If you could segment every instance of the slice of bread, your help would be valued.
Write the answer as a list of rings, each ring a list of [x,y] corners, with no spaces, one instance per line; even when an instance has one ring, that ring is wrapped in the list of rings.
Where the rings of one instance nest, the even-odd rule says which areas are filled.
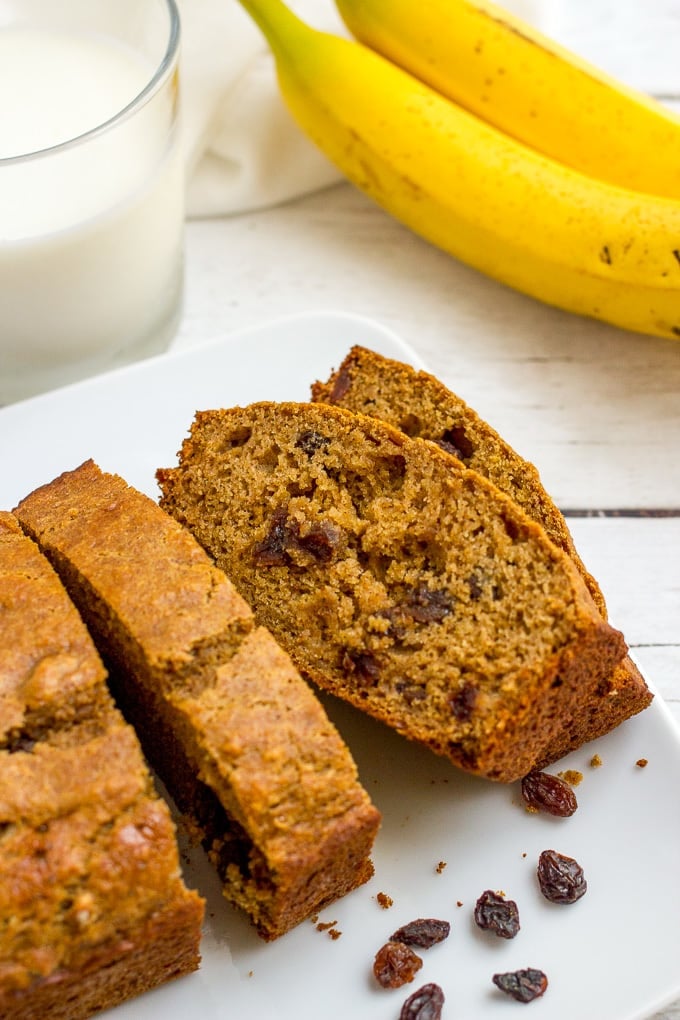
[[[449,390],[434,376],[356,345],[326,382],[317,381],[312,387],[312,399],[384,420],[409,435],[432,440],[467,466],[488,478],[522,508],[528,516],[542,526],[551,540],[568,554],[577,567],[603,617],[607,617],[605,599],[595,579],[586,569],[578,554],[565,519],[544,488],[536,467],[519,456],[501,436],[457,395]],[[627,656],[612,672],[596,693],[577,706],[552,745],[547,748],[544,764],[550,763],[585,742],[603,735],[650,704],[652,695],[635,664]]]
[[[52,561],[89,628],[110,671],[114,693],[138,733],[148,757],[205,846],[222,879],[225,896],[248,913],[262,938],[273,939],[368,879],[373,872],[370,854],[380,817],[359,782],[352,757],[315,696],[269,633],[255,624],[251,610],[192,537],[150,499],[89,461],[30,494],[15,510],[21,522]]]
[[[591,699],[626,651],[623,637],[603,620],[574,564],[516,504],[485,479],[428,441],[410,438],[381,421],[323,404],[261,403],[249,407],[198,413],[174,468],[157,471],[164,507],[194,534],[310,679],[472,772],[507,782],[534,769],[582,699]]]
[[[197,968],[204,901],[182,883],[174,826],[166,805],[157,795],[134,733],[114,705],[105,683],[105,670],[83,623],[49,563],[10,514],[0,513],[0,850],[0,1015],[6,1020],[32,1020],[44,1016],[60,1020],[80,1020]]]

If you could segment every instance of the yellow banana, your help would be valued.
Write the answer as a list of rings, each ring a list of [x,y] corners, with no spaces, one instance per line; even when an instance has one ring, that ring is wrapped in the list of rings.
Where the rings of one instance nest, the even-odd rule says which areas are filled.
[[[491,277],[547,303],[635,331],[669,337],[680,337],[680,203],[618,188],[576,172],[515,141],[463,109],[360,43],[311,29],[278,0],[241,0],[268,40],[274,54],[282,93],[298,124],[347,177],[397,219],[434,244]]]
[[[411,0],[335,0],[340,14],[354,36],[444,95],[529,146],[580,171],[627,188],[680,199],[680,118],[647,96],[620,83],[552,41],[496,4],[482,0],[419,0],[416,7]]]

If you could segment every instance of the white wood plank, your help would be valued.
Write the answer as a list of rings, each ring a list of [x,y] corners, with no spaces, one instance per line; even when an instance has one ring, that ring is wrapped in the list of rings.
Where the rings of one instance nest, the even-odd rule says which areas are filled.
[[[620,518],[568,519],[569,526],[582,559],[600,584],[606,598],[612,623],[623,630],[630,645],[661,646],[675,647],[680,653],[680,519]]]
[[[621,80],[637,88],[660,93],[677,93],[680,87],[677,58],[677,40],[680,29],[680,5],[674,0],[598,0],[586,3],[569,0],[545,0],[538,10],[543,11],[542,30]]]
[[[651,681],[669,708],[680,730],[680,647],[676,646],[635,645],[632,649],[633,654],[644,675]]]
[[[548,489],[560,505],[574,507],[680,506],[680,405],[680,342],[633,334],[552,309],[493,282],[432,247],[394,221],[349,185],[344,184],[279,208],[235,218],[189,224],[187,300],[177,346],[184,346],[266,318],[309,309],[336,308],[377,318],[409,342],[437,374],[501,431],[517,450],[538,465]]]

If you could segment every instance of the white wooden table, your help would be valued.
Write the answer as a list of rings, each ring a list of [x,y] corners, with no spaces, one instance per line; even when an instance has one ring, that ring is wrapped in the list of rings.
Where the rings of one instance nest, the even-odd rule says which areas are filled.
[[[368,316],[392,328],[416,350],[438,376],[487,418],[524,456],[536,463],[548,489],[568,515],[578,548],[607,595],[612,622],[623,630],[632,649],[680,724],[680,343],[633,335],[550,309],[481,277],[410,234],[346,183],[267,211],[188,225],[186,310],[174,347],[184,348],[270,318],[306,310],[342,310]],[[595,0],[567,3],[552,2],[543,7],[551,33],[614,73],[680,109],[680,73],[677,54],[680,37],[680,0],[642,4],[637,0]],[[680,1001],[657,1014],[654,1020],[680,1020]]]

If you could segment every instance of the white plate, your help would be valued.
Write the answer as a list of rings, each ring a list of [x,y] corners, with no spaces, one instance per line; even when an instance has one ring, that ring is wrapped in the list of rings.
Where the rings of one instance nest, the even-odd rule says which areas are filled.
[[[329,711],[354,753],[364,784],[385,818],[374,852],[375,879],[323,912],[319,921],[333,922],[342,935],[335,940],[308,921],[273,944],[261,943],[244,917],[223,901],[217,881],[199,850],[185,851],[186,879],[208,897],[201,970],[106,1014],[116,1020],[183,1020],[187,1017],[274,1020],[397,1020],[403,1000],[422,983],[437,981],[446,993],[445,1018],[475,1020],[508,1017],[523,1008],[498,992],[491,983],[492,973],[530,966],[545,970],[550,982],[546,994],[530,1005],[531,1016],[548,1020],[632,1020],[649,1015],[680,995],[680,811],[680,739],[659,697],[648,711],[560,763],[585,774],[577,792],[580,809],[568,820],[528,814],[520,805],[517,785],[505,787],[474,779],[346,706],[328,701]],[[354,342],[417,364],[419,360],[397,337],[368,320],[328,313],[303,316],[268,324],[197,350],[158,358],[0,410],[2,453],[0,507],[12,508],[29,490],[90,457],[155,498],[155,468],[171,465],[196,409],[268,399],[308,399],[310,382],[326,378]],[[377,987],[370,972],[374,953],[399,925],[428,915],[451,921],[450,939],[423,953],[424,966],[411,986],[389,991]],[[542,899],[534,876],[538,854],[549,847],[574,857],[583,865],[589,885],[586,895],[573,906],[555,906]],[[514,941],[501,940],[475,929],[471,914],[476,899],[485,888],[502,889],[519,904],[522,928]],[[377,905],[379,891],[393,898],[390,910]],[[596,770],[588,763],[597,750],[604,764]],[[650,761],[644,770],[635,764],[642,756]]]

